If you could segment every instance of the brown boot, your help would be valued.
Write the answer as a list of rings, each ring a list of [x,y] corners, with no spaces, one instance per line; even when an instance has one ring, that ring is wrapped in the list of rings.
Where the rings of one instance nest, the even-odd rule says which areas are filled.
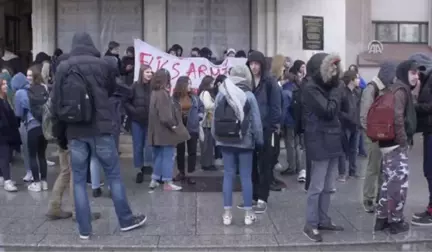
[[[54,220],[65,219],[72,217],[72,212],[66,212],[60,209],[56,210],[52,209],[50,209],[46,215],[50,220]]]

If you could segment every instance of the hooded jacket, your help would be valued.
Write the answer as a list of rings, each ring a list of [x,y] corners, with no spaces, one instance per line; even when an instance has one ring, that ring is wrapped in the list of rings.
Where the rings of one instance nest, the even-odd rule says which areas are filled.
[[[74,35],[72,42],[72,48],[68,59],[61,62],[57,69],[55,77],[55,86],[52,99],[53,104],[59,104],[59,100],[61,92],[62,84],[67,78],[68,71],[72,68],[80,72],[80,74],[86,78],[87,84],[93,98],[93,118],[91,124],[67,124],[66,129],[68,140],[72,139],[98,136],[106,134],[114,134],[115,123],[114,119],[114,109],[112,103],[107,102],[115,90],[116,84],[116,77],[111,67],[107,62],[100,58],[100,53],[96,48],[89,34],[84,32],[79,32]],[[57,106],[54,106],[54,115],[57,114],[56,109]]]
[[[342,155],[342,132],[339,118],[341,98],[340,90],[338,87],[342,71],[340,64],[340,57],[336,55],[332,55],[324,53],[319,53],[312,56],[307,64],[307,68],[308,76],[306,85],[302,93],[305,132],[304,133],[306,150],[308,154],[308,158],[312,160],[324,160],[338,157]]]
[[[40,122],[35,119],[30,110],[30,103],[28,95],[28,89],[31,87],[25,75],[21,73],[18,73],[12,78],[11,83],[13,90],[15,90],[15,96],[14,100],[15,114],[18,117],[23,121],[27,131],[29,131],[34,128],[41,126]]]
[[[372,79],[372,80],[366,87],[362,92],[360,104],[360,122],[362,129],[366,130],[367,124],[367,117],[369,110],[375,99],[378,95],[382,94],[383,90],[387,87],[393,83],[396,76],[396,70],[397,64],[390,62],[385,62],[381,64],[380,69],[377,76]]]
[[[413,60],[405,60],[397,66],[396,73],[397,79],[394,84],[390,86],[390,91],[394,92],[394,108],[395,112],[394,119],[394,123],[395,139],[390,141],[380,142],[379,143],[380,148],[391,147],[398,145],[402,147],[406,147],[412,143],[417,123],[416,114],[414,106],[413,99],[411,92],[411,86],[408,79],[408,73],[410,70],[418,67],[417,63]]]
[[[250,68],[250,62],[258,62],[261,67],[261,75],[258,86],[256,85],[254,80],[252,84],[253,88],[252,90],[255,96],[259,106],[263,127],[266,130],[274,131],[278,129],[278,124],[279,126],[281,121],[282,115],[282,92],[280,87],[278,84],[276,79],[269,74],[268,69],[267,63],[265,57],[260,51],[254,51],[249,54],[247,64]]]
[[[216,141],[216,145],[219,146],[229,147],[237,149],[241,149],[254,150],[256,145],[263,146],[263,130],[259,107],[256,99],[252,91],[252,78],[249,70],[245,67],[240,66],[236,66],[230,74],[231,74],[229,78],[233,81],[233,83],[243,90],[245,92],[250,108],[249,114],[245,116],[244,120],[249,120],[249,127],[241,142],[237,143],[233,143],[232,141],[225,141],[219,138],[215,134],[214,119],[213,117],[211,130],[212,134]],[[214,109],[216,110],[218,106],[222,106],[221,102],[224,95],[220,91],[215,99],[215,105]]]
[[[432,59],[424,54],[415,54],[408,58],[414,60],[421,66],[420,81],[421,84],[417,102],[415,105],[417,116],[417,132],[422,132],[428,134],[432,133],[432,77],[431,79],[432,71]]]

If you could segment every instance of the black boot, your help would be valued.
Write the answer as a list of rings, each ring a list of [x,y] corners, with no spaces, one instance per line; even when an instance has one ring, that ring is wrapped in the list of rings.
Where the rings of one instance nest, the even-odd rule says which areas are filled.
[[[410,227],[408,223],[403,220],[399,221],[401,222],[394,222],[389,224],[390,232],[392,234],[396,234],[405,232],[409,231]]]
[[[102,196],[102,192],[101,188],[96,188],[98,189],[93,189],[93,197],[96,198],[100,197]]]
[[[382,231],[388,228],[389,226],[388,220],[386,219],[384,219],[376,218],[374,230],[377,231]]]

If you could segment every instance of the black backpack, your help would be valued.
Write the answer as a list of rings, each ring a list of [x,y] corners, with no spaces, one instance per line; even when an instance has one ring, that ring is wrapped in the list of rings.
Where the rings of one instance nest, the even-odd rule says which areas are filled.
[[[34,84],[36,85],[31,85],[29,89],[28,90],[28,94],[30,109],[30,111],[33,116],[38,122],[42,123],[44,112],[44,107],[47,102],[49,98],[49,94],[45,86],[43,85],[38,85]]]
[[[76,123],[91,123],[93,115],[93,98],[91,90],[91,87],[86,79],[79,71],[76,67],[70,67],[66,76],[62,82],[55,84],[59,97],[57,107],[57,116],[60,121],[73,124]]]
[[[228,102],[224,96],[218,105],[215,110],[214,115],[214,127],[216,137],[227,141],[236,142],[241,141],[247,132],[250,123],[248,116],[251,108],[249,103],[247,100],[243,108],[244,114],[244,120],[241,122],[236,116],[235,112]]]

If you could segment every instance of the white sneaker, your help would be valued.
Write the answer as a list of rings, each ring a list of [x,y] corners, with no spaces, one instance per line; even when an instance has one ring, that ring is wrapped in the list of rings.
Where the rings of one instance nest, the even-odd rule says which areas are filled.
[[[55,166],[56,163],[52,161],[48,160],[47,161],[47,165],[50,166]]]
[[[174,184],[171,180],[170,182],[166,182],[164,185],[164,190],[167,191],[178,191],[182,190],[182,187]]]
[[[3,177],[0,177],[0,186],[4,186],[4,183],[5,181]]]
[[[284,168],[279,162],[274,166],[274,170],[278,172],[281,172],[287,170],[285,169]]]
[[[249,225],[253,224],[256,220],[257,219],[256,215],[252,210],[251,212],[247,211],[245,215],[245,220],[244,218],[245,225]]]
[[[152,191],[153,190],[161,185],[155,180],[151,180],[149,187]]]
[[[43,191],[44,189],[44,191],[48,190],[48,185],[47,181],[41,181],[41,187]]]
[[[231,211],[232,210],[225,210],[225,211],[222,217],[223,219],[223,224],[229,226],[227,225],[231,225],[233,217]]]
[[[82,234],[79,235],[80,239],[85,240],[89,240],[90,239],[90,235],[80,235]]]
[[[304,169],[300,171],[299,174],[298,178],[297,179],[298,182],[306,182],[306,169],[305,171]]]
[[[42,190],[41,183],[39,182],[35,182],[31,183],[28,187],[28,190],[31,191],[36,192],[40,192]]]
[[[27,172],[24,178],[23,179],[24,182],[29,183],[27,182],[32,182],[34,180],[31,172]]]
[[[4,182],[4,190],[10,192],[14,192],[18,191],[17,187],[16,187],[14,182],[10,180],[8,180]]]
[[[214,165],[217,166],[223,166],[223,160],[221,159],[217,159],[214,161]]]

